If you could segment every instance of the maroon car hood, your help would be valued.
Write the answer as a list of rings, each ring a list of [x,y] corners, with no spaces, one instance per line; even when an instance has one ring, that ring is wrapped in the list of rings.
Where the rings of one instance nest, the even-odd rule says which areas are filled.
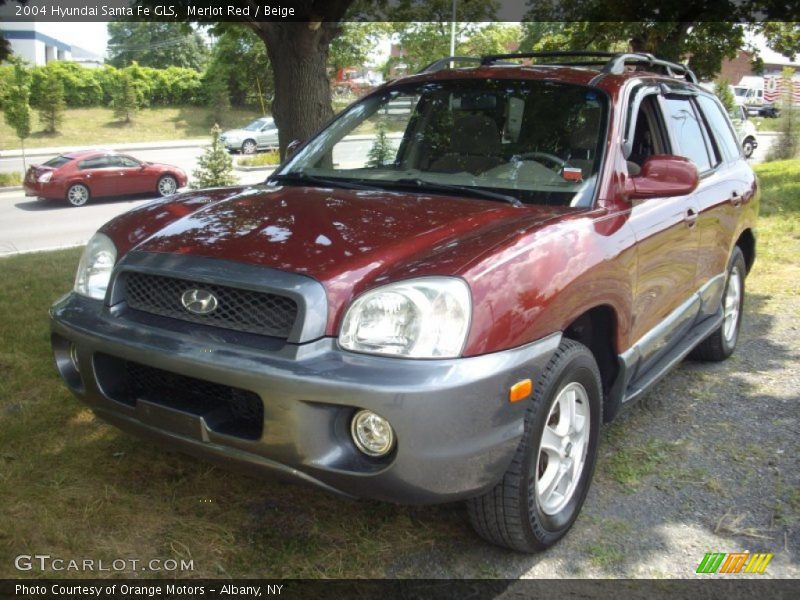
[[[110,222],[102,230],[113,238],[121,255],[131,250],[195,255],[264,266],[310,276],[324,284],[329,300],[329,333],[334,331],[348,302],[364,290],[388,281],[427,275],[459,275],[501,244],[513,244],[516,238],[571,210],[563,207],[515,207],[498,201],[435,195],[297,187],[258,187],[249,188],[204,190],[144,205]]]
[[[280,187],[275,189],[253,188],[231,198],[210,204],[165,226],[135,248],[140,251],[191,254],[261,265],[311,276],[323,282],[354,277],[358,280],[371,279],[368,275],[399,267],[415,257],[434,254],[449,242],[463,243],[464,239],[488,227],[495,228],[514,218],[518,224],[523,215],[538,221],[555,215],[552,209],[519,209],[499,202],[401,193],[294,187]],[[462,254],[465,259],[486,248],[470,248],[465,243]]]

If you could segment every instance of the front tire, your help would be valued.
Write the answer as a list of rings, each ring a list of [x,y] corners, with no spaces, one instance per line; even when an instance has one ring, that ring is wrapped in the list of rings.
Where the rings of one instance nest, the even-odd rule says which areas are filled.
[[[727,359],[734,351],[737,343],[741,326],[745,285],[746,265],[743,253],[740,248],[736,245],[730,260],[726,283],[721,302],[723,314],[723,322],[715,331],[694,349],[691,357],[700,360],[717,362]]]
[[[241,149],[242,153],[248,155],[255,154],[257,149],[257,143],[253,140],[246,140],[242,145]]]
[[[564,339],[541,376],[534,385],[534,392],[525,419],[524,433],[513,460],[500,483],[486,494],[468,501],[468,511],[471,524],[479,535],[493,544],[528,553],[544,550],[559,541],[569,530],[580,512],[592,479],[597,455],[600,425],[602,421],[602,391],[600,373],[592,353],[580,343]]]
[[[748,138],[743,142],[742,147],[743,153],[745,158],[750,158],[753,154],[755,148],[752,139]]]
[[[85,185],[80,183],[76,183],[71,185],[68,189],[66,195],[66,200],[71,206],[78,207],[83,206],[88,203],[90,196],[89,188]]]

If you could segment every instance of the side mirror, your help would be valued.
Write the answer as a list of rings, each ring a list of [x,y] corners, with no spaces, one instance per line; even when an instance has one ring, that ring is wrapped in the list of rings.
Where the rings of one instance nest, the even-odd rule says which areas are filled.
[[[626,184],[626,191],[629,199],[639,199],[673,197],[690,194],[696,189],[699,179],[697,169],[693,162],[685,158],[672,155],[653,155],[646,159],[639,174],[628,178]]]
[[[290,142],[287,146],[285,156],[286,160],[293,155],[302,144],[303,143],[300,139],[295,139]]]

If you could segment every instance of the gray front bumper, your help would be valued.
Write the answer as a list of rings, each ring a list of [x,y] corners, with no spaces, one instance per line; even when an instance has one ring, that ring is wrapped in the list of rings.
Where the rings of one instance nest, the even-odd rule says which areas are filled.
[[[70,293],[50,309],[56,365],[69,388],[100,417],[128,431],[164,442],[169,446],[234,467],[285,475],[346,495],[413,504],[444,502],[481,494],[497,484],[511,461],[521,436],[527,402],[508,403],[508,388],[522,378],[536,379],[560,342],[560,333],[516,349],[469,358],[441,360],[411,360],[354,354],[338,349],[335,339],[329,338],[267,350],[233,345],[208,334],[170,331],[121,318],[100,303]],[[216,432],[199,416],[141,401],[131,406],[111,399],[101,388],[97,366],[98,353],[190,377],[256,392],[264,404],[263,434],[255,441]],[[370,409],[388,419],[396,431],[396,448],[388,458],[371,459],[358,452],[349,435],[349,422],[356,409]],[[69,344],[75,344],[80,373],[75,371],[69,358]]]

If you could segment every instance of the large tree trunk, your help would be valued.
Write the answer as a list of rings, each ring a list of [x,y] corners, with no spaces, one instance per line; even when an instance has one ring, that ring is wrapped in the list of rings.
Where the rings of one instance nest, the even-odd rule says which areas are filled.
[[[279,144],[281,159],[285,157],[286,147],[293,140],[307,140],[325,122],[333,116],[329,81],[326,71],[330,43],[340,31],[336,23],[303,22],[299,23],[268,23],[258,32],[265,43],[273,70],[275,94],[272,106],[272,113],[279,131]]]
[[[248,23],[264,43],[273,69],[275,94],[272,106],[273,116],[279,131],[279,145],[281,159],[285,158],[287,145],[294,140],[306,140],[333,116],[330,88],[326,69],[331,41],[341,32],[340,22],[354,0],[304,0],[297,3],[296,16],[307,20],[303,22],[276,21],[272,22],[252,22]]]

